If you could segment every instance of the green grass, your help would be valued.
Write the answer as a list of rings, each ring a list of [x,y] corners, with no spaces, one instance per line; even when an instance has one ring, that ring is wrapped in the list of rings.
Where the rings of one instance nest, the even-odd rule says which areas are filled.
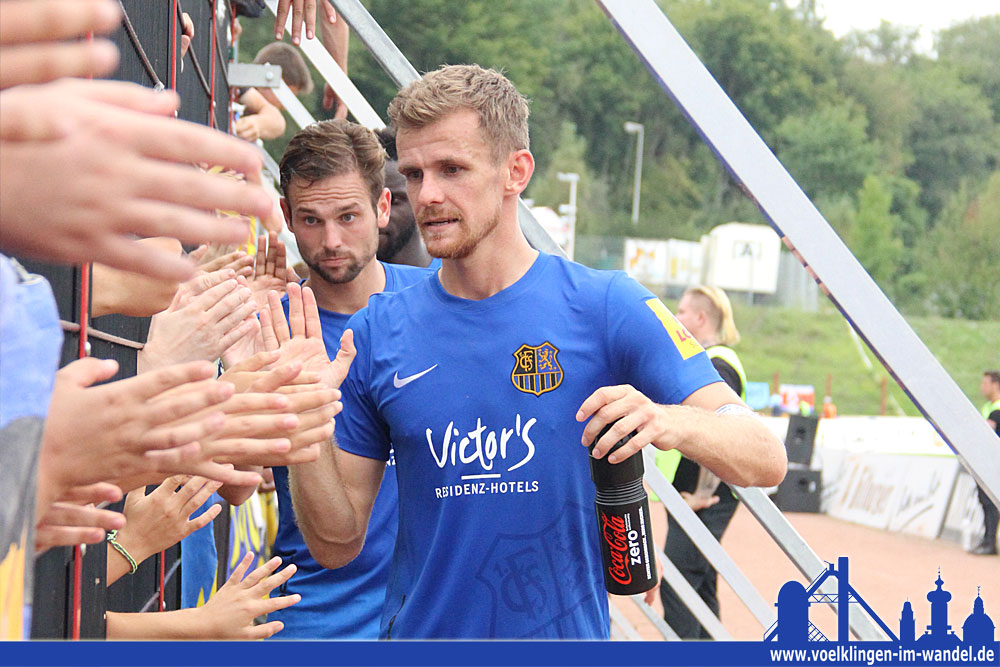
[[[808,384],[815,386],[818,401],[822,401],[828,373],[832,375],[832,394],[840,415],[879,415],[881,393],[881,377],[888,377],[889,393],[907,415],[920,415],[916,408],[863,343],[862,347],[875,371],[867,371],[841,314],[825,302],[816,313],[781,308],[756,306],[734,303],[735,318],[743,339],[736,349],[745,367],[749,380],[771,382],[777,372],[781,383]],[[983,400],[978,390],[983,370],[1000,366],[1000,321],[977,322],[929,317],[911,317],[906,320],[974,405],[979,406]],[[890,397],[887,414],[896,414]]]

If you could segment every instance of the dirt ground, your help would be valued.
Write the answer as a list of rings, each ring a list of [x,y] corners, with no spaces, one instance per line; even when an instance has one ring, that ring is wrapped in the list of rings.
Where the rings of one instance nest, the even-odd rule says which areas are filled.
[[[786,513],[787,518],[821,559],[835,563],[840,556],[850,557],[850,584],[894,632],[898,632],[900,612],[904,601],[910,600],[915,614],[918,636],[930,621],[930,606],[925,594],[933,589],[939,566],[945,589],[954,595],[949,606],[949,622],[961,635],[961,625],[970,613],[979,585],[987,614],[1000,620],[1000,557],[968,555],[958,544],[942,540],[933,540],[869,528],[819,514]],[[723,538],[722,545],[766,601],[773,603],[781,586],[794,577],[807,586],[810,580],[800,573],[749,512],[741,505]],[[722,622],[735,640],[760,640],[764,630],[720,576],[719,589]],[[629,599],[613,598],[615,602],[645,639],[656,640],[663,638]],[[809,618],[831,639],[836,639],[836,616],[826,605],[812,605]],[[666,524],[663,513],[654,510],[654,533],[661,548]],[[658,598],[653,606],[662,613]]]

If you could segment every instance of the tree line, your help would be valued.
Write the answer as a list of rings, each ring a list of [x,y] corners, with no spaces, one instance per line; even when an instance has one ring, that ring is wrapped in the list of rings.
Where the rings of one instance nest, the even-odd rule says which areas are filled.
[[[1000,121],[1000,14],[956,24],[936,34],[934,54],[918,52],[916,29],[883,22],[877,29],[835,38],[808,0],[794,6],[786,0],[659,0],[663,10],[716,79],[886,293],[903,311],[975,319],[1000,319]],[[448,63],[474,63],[503,69],[532,103],[532,146],[538,169],[526,196],[554,208],[567,200],[567,185],[556,180],[558,170],[580,173],[578,234],[696,240],[716,225],[729,221],[764,222],[754,204],[740,191],[593,0],[463,0],[367,0],[366,7],[419,72]],[[396,88],[356,38],[351,46],[350,77],[378,111],[383,113]],[[627,120],[645,125],[641,215],[637,226],[630,221],[636,141],[622,129]],[[313,112],[325,117],[317,99]]]

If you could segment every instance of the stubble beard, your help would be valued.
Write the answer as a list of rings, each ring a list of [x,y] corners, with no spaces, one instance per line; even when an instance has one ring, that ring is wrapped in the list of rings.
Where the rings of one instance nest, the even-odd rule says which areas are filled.
[[[436,241],[433,237],[433,230],[420,225],[421,234],[428,253],[433,257],[444,259],[462,259],[472,254],[482,240],[494,232],[499,225],[500,221],[502,202],[498,202],[496,207],[483,226],[476,229],[469,226],[464,219],[460,219],[458,224],[465,232],[465,236],[451,241]]]
[[[353,261],[335,270],[321,266],[317,263],[310,261],[305,261],[306,264],[310,270],[313,276],[317,276],[327,283],[332,284],[343,284],[348,283],[356,278],[365,266],[359,262]]]
[[[384,237],[380,235],[380,243],[385,237],[385,244],[378,249],[378,256],[388,259],[392,258],[404,248],[413,236],[416,231],[417,224],[414,220],[412,224],[404,228],[400,228],[398,234],[386,234]]]

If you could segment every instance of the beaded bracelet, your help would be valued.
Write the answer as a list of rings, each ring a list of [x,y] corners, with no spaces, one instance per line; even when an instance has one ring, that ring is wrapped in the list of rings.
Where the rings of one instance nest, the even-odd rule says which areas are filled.
[[[116,528],[107,534],[106,541],[129,562],[131,569],[130,574],[134,574],[137,570],[137,563],[130,553],[116,540],[118,532]]]

